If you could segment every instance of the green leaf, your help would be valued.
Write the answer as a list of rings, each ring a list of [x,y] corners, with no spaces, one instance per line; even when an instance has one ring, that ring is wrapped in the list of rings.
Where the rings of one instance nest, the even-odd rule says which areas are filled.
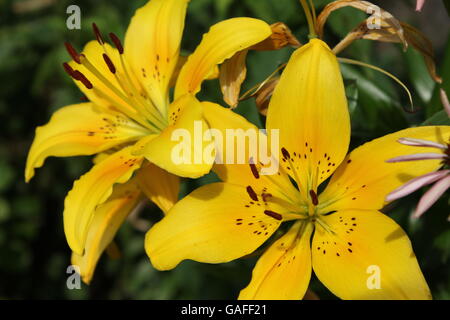
[[[405,54],[407,65],[407,69],[409,74],[409,78],[416,92],[420,97],[423,102],[428,103],[432,96],[435,85],[435,83],[429,75],[428,71],[423,58],[418,52],[410,48]]]
[[[10,206],[8,201],[3,198],[0,198],[0,222],[3,222],[7,220],[10,216],[11,211]]]
[[[355,80],[346,80],[344,82],[348,103],[348,107],[350,114],[353,114],[357,106],[358,98],[358,89],[357,84]]]
[[[220,18],[223,19],[225,18],[228,12],[228,10],[233,1],[234,0],[216,0],[215,3],[216,10]]]
[[[438,74],[442,77],[443,81],[441,86],[446,92],[450,92],[450,35],[447,40],[447,47],[439,69],[437,70]],[[426,113],[428,117],[434,114],[438,111],[442,109],[442,104],[440,100],[439,86],[436,87],[433,93],[433,96],[427,108]]]
[[[14,168],[5,161],[1,159],[0,164],[0,191],[4,192],[6,190],[10,187],[13,182],[15,178],[15,173]]]
[[[434,239],[434,246],[442,250],[444,254],[443,259],[443,260],[447,260],[449,255],[450,249],[450,230],[446,230],[448,231],[445,231],[439,235]]]
[[[353,135],[361,137],[367,142],[367,138],[374,138],[397,130],[400,128],[408,126],[403,112],[398,101],[381,88],[377,82],[366,77],[352,66],[341,64],[341,70],[345,81],[354,80],[358,90],[358,99],[356,107],[351,115]]]
[[[450,0],[443,0],[445,6],[448,14],[450,17]]]
[[[435,113],[435,114],[422,123],[423,126],[438,125],[450,125],[450,119],[445,110],[442,110]]]

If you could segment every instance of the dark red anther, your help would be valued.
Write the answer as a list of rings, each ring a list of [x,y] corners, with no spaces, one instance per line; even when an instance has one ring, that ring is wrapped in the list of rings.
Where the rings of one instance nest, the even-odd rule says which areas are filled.
[[[272,197],[272,194],[268,193],[262,193],[261,195],[263,199],[264,202],[266,202],[268,198]]]
[[[255,201],[258,201],[258,197],[256,193],[252,188],[251,186],[247,186],[246,189],[247,192],[251,199]]]
[[[76,50],[73,47],[70,43],[66,42],[64,44],[66,48],[67,51],[72,58],[76,63],[81,64],[80,57],[80,56]]]
[[[260,178],[258,170],[255,164],[250,162],[251,163],[249,163],[251,171],[253,175],[256,179],[259,179]]]
[[[285,159],[290,159],[290,154],[283,146],[281,149],[282,154]]]
[[[96,38],[99,43],[99,44],[103,45],[104,43],[104,41],[99,29],[95,23],[92,23],[93,30]]]
[[[282,215],[273,211],[269,210],[265,210],[264,213],[265,214],[277,220],[282,220]]]
[[[317,194],[312,190],[309,191],[313,204],[313,205],[317,206],[319,202],[318,199]]]
[[[84,86],[88,89],[92,89],[93,87],[92,83],[79,71],[77,70],[75,71],[74,72],[74,79],[75,79],[83,83]]]
[[[80,81],[81,81],[80,79],[84,76],[80,71],[76,70],[74,70],[73,73],[72,78],[73,76],[73,79]]]
[[[119,38],[113,33],[109,33],[109,35],[116,48],[117,48],[120,54],[123,54],[124,52],[124,50],[121,42]]]
[[[111,73],[115,74],[116,73],[116,69],[113,63],[107,54],[103,53],[103,58]]]
[[[62,63],[63,67],[67,74],[73,78],[74,78],[75,71],[74,71],[68,63]]]

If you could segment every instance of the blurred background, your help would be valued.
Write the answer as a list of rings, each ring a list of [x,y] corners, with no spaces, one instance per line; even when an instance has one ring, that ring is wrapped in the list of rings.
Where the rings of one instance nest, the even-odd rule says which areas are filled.
[[[124,223],[116,238],[122,258],[112,259],[105,254],[100,261],[90,287],[83,284],[80,290],[70,290],[66,288],[67,268],[70,263],[70,252],[63,233],[62,216],[65,195],[71,188],[73,181],[90,168],[90,157],[48,159],[29,184],[25,184],[23,174],[27,153],[34,136],[35,127],[46,123],[54,111],[66,105],[80,102],[84,98],[60,65],[69,59],[62,43],[69,40],[79,51],[87,41],[94,39],[90,26],[94,21],[103,32],[114,32],[122,38],[135,9],[143,5],[145,0],[122,1],[114,0],[80,1],[50,0],[1,0],[0,5],[0,285],[0,299],[223,299],[234,299],[249,281],[256,256],[221,265],[209,265],[186,261],[171,272],[159,272],[152,268],[143,248],[145,232],[138,230],[132,220]],[[352,148],[379,136],[411,126],[426,124],[450,124],[442,109],[435,84],[428,74],[422,57],[411,49],[404,52],[399,44],[382,44],[360,39],[339,55],[359,60],[381,67],[399,77],[412,91],[416,112],[406,112],[410,105],[406,94],[400,86],[385,76],[366,68],[342,66],[352,119]],[[410,220],[410,214],[421,194],[417,193],[393,204],[384,211],[395,219],[409,234],[418,259],[435,299],[450,299],[450,234],[448,193],[420,221]],[[307,29],[304,16],[297,0],[192,0],[189,8],[182,46],[184,54],[191,52],[211,25],[223,19],[238,16],[252,16],[272,23],[284,21],[303,44],[307,41]],[[392,1],[374,1],[400,19],[418,28],[428,36],[434,45],[438,72],[444,79],[443,86],[450,96],[450,52],[449,39],[450,19],[444,3],[448,0],[428,0],[422,12],[414,12],[415,1],[400,0]],[[293,50],[288,48],[274,52],[250,52],[248,65],[249,69],[244,91],[265,79],[277,67],[286,61]],[[350,7],[333,12],[325,27],[325,39],[331,47],[366,18],[365,14]],[[71,3],[81,7],[81,30],[68,30],[66,26],[66,9]],[[257,113],[253,99],[241,103],[236,110],[261,127],[263,120]],[[200,97],[223,104],[217,81],[208,81]],[[154,205],[148,204],[139,215],[153,224],[163,216]],[[314,278],[310,287],[322,300],[336,298]],[[202,184],[214,180],[215,176],[209,175],[199,180],[183,182],[182,195]],[[318,10],[330,1],[314,0]]]

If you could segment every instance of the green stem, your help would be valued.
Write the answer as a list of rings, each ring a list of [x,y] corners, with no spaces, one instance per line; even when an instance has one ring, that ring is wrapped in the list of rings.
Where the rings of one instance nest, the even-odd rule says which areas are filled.
[[[302,6],[305,13],[306,18],[308,23],[309,29],[309,38],[317,38],[317,35],[315,29],[315,21],[312,15],[311,10],[308,5],[306,1],[307,0],[300,0],[300,2]]]

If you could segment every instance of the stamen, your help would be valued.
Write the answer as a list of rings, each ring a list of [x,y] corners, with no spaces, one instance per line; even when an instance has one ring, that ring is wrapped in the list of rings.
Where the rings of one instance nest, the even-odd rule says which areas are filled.
[[[89,60],[84,54],[80,54],[79,58],[82,64],[99,80],[106,86],[112,90],[120,99],[128,105],[125,109],[121,110],[123,112],[133,119],[142,124],[150,129],[157,131],[161,131],[164,127],[163,125],[159,124],[157,125],[158,121],[161,123],[160,119],[154,116],[148,119],[142,119],[140,115],[148,115],[145,109],[144,109],[138,104],[134,103],[133,97],[130,97],[127,92],[123,91],[122,82],[118,80],[120,87],[118,87],[114,84],[99,71]]]
[[[104,59],[110,70],[115,76],[121,88],[127,95],[129,100],[127,102],[140,112],[144,114],[146,117],[150,118],[155,127],[161,130],[167,126],[166,117],[166,112],[161,112],[155,105],[149,96],[142,96],[142,95],[135,86],[136,82],[143,92],[147,92],[146,88],[142,84],[141,82],[136,80],[136,78],[129,73],[127,65],[123,58],[124,49],[120,40],[114,33],[110,33],[109,35],[120,54],[120,61],[124,74],[118,73],[115,66],[110,59],[111,63],[108,63],[104,57]],[[109,57],[104,45],[102,45],[105,54]],[[117,71],[116,72],[112,72],[111,66],[114,66],[113,70]]]
[[[310,190],[309,193],[310,195],[314,206],[317,206],[319,202],[318,199],[317,195],[314,190]]]
[[[76,50],[73,47],[70,43],[66,42],[64,44],[66,48],[67,51],[72,58],[76,63],[81,64],[80,57],[80,56]]]
[[[281,149],[282,154],[285,159],[290,159],[290,154],[283,146]]]
[[[282,215],[273,211],[269,210],[265,210],[264,213],[265,214],[277,220],[282,220]]]
[[[268,193],[262,193],[261,195],[263,199],[264,202],[267,202],[267,199],[272,197],[272,194]]]
[[[109,88],[119,97],[125,102],[131,106],[133,105],[128,102],[130,102],[127,96],[125,96],[123,92],[112,83],[90,62],[86,56],[82,55],[80,55],[80,60],[85,67],[99,80],[105,85]]]
[[[83,83],[84,86],[88,89],[92,89],[93,87],[92,83],[84,76],[84,74],[77,70],[75,70],[74,73],[74,79],[75,79]]]
[[[102,45],[104,44],[104,41],[101,34],[99,29],[95,23],[92,23],[93,30],[97,40],[101,46]]]
[[[75,72],[70,66],[68,63],[64,63],[62,64],[64,69],[69,76],[73,78],[75,77]]]
[[[335,233],[325,222],[318,218],[316,218],[315,221],[316,222],[324,229],[327,233],[332,234],[334,235]]]
[[[251,186],[247,186],[246,189],[247,192],[252,200],[257,201],[258,201],[258,197],[255,191],[253,190]]]
[[[138,110],[138,112],[142,112],[147,119],[151,126],[156,128],[165,127],[167,124],[163,121],[161,121],[160,116],[155,114],[153,106],[153,103],[150,103],[150,108],[148,108],[148,101],[144,100],[140,93],[136,89],[128,71],[124,60],[123,59],[123,55],[120,55],[120,61],[122,65],[124,71],[124,75],[120,74],[110,59],[104,43],[101,43],[104,53],[108,57],[104,58],[107,65],[110,70],[114,75],[120,87],[127,96],[127,103],[133,106],[133,108]],[[145,90],[140,81],[136,81],[144,92]]]
[[[293,203],[295,203],[296,202],[297,192],[301,195],[302,194],[295,189],[296,193],[295,197],[294,195],[293,197],[292,193],[286,192],[286,185],[281,184],[281,182],[271,175],[263,175],[262,178],[266,179],[272,184],[277,187],[276,190],[282,194]],[[282,175],[280,176],[275,176],[277,177],[281,177],[284,179],[290,179],[286,176]],[[251,166],[252,163],[253,165],[253,158],[251,157],[249,161]],[[259,173],[258,172],[258,177],[260,177]],[[289,182],[290,185],[290,181],[285,181]],[[256,165],[255,168],[256,170]],[[253,174],[253,169],[252,172]]]
[[[256,179],[259,179],[260,178],[259,173],[256,166],[253,161],[253,160],[252,156],[249,160],[249,163],[251,171],[253,175]]]
[[[281,149],[281,151],[283,156],[287,161],[290,167],[287,167],[287,169],[291,168],[292,172],[294,175],[294,179],[296,182],[299,190],[300,190],[300,194],[301,198],[304,198],[304,196],[302,192],[301,191],[304,190],[303,186],[302,186],[299,174],[297,168],[296,164],[293,162],[297,159],[291,159],[290,154],[283,146]]]
[[[119,38],[113,33],[109,33],[109,35],[116,48],[117,48],[120,54],[123,54],[124,52],[124,50],[121,42]]]
[[[113,63],[107,54],[103,53],[103,58],[111,73],[115,74],[116,73],[116,69]]]
[[[268,180],[278,188],[278,191],[293,202],[295,202],[296,201],[291,197],[285,192],[285,186],[281,185],[277,180],[270,175],[263,175],[263,179],[264,178]],[[252,173],[257,180],[258,178],[259,180],[260,176],[252,156],[249,159],[250,170],[251,168]],[[271,194],[267,193],[266,192],[266,197],[272,196]],[[262,194],[264,202],[265,201],[266,201],[264,198],[264,194]]]

